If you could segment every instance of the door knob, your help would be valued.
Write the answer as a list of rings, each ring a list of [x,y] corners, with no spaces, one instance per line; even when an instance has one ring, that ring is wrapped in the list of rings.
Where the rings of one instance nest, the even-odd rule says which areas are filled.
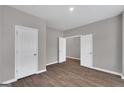
[[[35,56],[38,54],[34,53],[34,57]]]

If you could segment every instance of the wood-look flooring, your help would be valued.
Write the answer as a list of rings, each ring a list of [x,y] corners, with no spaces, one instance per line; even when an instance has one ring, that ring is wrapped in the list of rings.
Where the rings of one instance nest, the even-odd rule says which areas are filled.
[[[110,74],[95,70],[84,67],[81,67],[78,60],[67,59],[67,62],[59,64],[55,64],[48,66],[47,67],[47,72],[46,72],[39,74],[30,76],[19,80],[11,84],[11,86],[16,87],[104,87],[102,86],[109,87],[124,87],[124,80],[121,79],[120,76]]]

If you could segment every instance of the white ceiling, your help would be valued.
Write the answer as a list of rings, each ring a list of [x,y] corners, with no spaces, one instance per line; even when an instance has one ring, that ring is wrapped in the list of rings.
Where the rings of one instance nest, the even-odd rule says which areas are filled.
[[[110,6],[112,5],[108,6],[101,6],[103,5],[95,6],[91,5],[87,6],[85,5],[77,6],[69,5],[67,6],[63,5],[65,6],[57,5],[59,6],[52,5],[54,6],[40,5],[35,6],[31,5],[24,5],[18,6],[20,5],[16,5],[14,6],[10,6],[15,8],[31,14],[46,20],[47,21],[47,25],[54,28],[62,30],[66,30],[74,28],[80,26],[95,22],[101,20],[109,18],[121,14],[122,11],[123,13],[124,6]],[[73,7],[75,8],[73,12],[71,12],[69,11],[69,7]]]

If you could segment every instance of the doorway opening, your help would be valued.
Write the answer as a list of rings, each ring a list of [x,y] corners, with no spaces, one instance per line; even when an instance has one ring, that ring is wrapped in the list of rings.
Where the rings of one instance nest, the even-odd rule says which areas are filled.
[[[66,62],[68,62],[72,64],[79,65],[80,65],[80,53],[81,55],[80,51],[81,51],[80,45],[80,41],[81,37],[79,36],[75,37],[70,37],[66,38]]]
[[[82,35],[67,37],[66,38],[62,37],[59,38],[59,63],[66,62],[67,62],[66,58],[68,59],[72,59],[69,61],[73,60],[77,60],[79,63],[79,65],[91,68],[93,67],[93,36],[92,34],[88,34],[86,35]]]

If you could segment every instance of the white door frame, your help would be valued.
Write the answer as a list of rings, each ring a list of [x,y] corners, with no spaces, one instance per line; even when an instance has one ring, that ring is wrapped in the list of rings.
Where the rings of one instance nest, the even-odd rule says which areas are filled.
[[[81,37],[87,35],[91,35],[89,34],[86,34],[82,35],[77,35],[65,37],[66,39],[67,41],[67,39],[79,37],[80,39],[80,65],[81,67],[81,62],[82,56],[83,56],[81,52],[82,48],[81,41]],[[92,59],[92,63],[93,65],[93,61]],[[93,57],[93,56],[92,55],[92,57]],[[89,66],[89,68],[90,68],[90,67]]]
[[[65,37],[66,40],[72,38],[74,38],[79,37],[80,39],[80,66],[81,64],[81,55],[82,57],[81,49],[81,36],[83,35],[73,35],[75,36],[71,36]]]
[[[16,44],[16,40],[17,40],[17,29],[19,29],[19,28],[24,28],[24,29],[36,29],[37,30],[37,49],[38,49],[38,32],[39,32],[39,30],[35,28],[31,28],[31,27],[25,27],[25,26],[15,25],[15,71],[14,74],[15,75],[14,78],[15,80],[18,80],[19,78],[17,78],[17,73],[16,70],[17,70],[17,62],[16,62],[16,45],[18,45]],[[37,63],[36,63],[37,64],[37,68],[36,67],[37,71],[36,71],[36,74],[38,72],[38,56],[37,56]],[[39,51],[37,50],[37,51]],[[38,54],[37,54],[38,55]]]
[[[59,37],[59,60],[58,63],[62,63],[66,61],[66,39],[64,37]],[[63,44],[61,44],[61,41],[62,43],[64,42],[62,42],[64,40],[65,43],[64,43],[64,49],[61,47],[61,45],[63,46]],[[64,53],[62,51],[65,50]],[[60,55],[61,53],[62,55]],[[63,56],[63,55],[65,55]],[[62,50],[63,49],[63,50]],[[62,52],[62,53],[61,52]],[[63,57],[64,57],[64,58]],[[62,59],[61,58],[62,58]],[[60,59],[61,59],[61,60]]]

